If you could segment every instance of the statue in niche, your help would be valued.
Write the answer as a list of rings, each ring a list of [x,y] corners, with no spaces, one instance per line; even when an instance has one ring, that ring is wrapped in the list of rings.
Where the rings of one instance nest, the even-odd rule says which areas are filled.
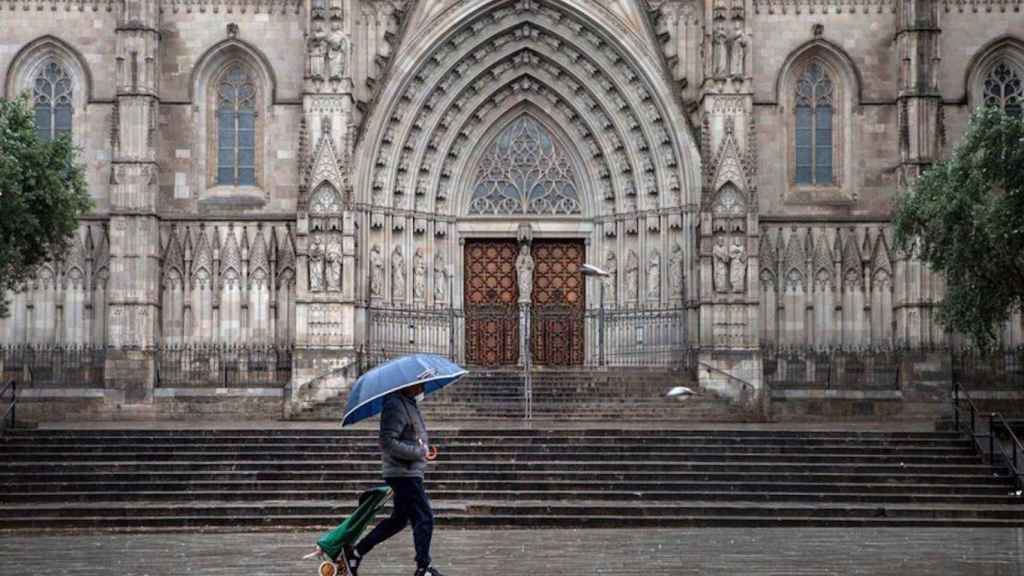
[[[313,30],[307,41],[308,63],[308,77],[318,80],[323,80],[326,73],[327,41],[327,34],[324,28],[323,19],[319,17],[314,17],[312,25]]]
[[[516,261],[515,265],[517,272],[519,295],[519,303],[524,304],[530,304],[532,299],[534,261],[532,257],[529,244],[523,243]]]
[[[738,238],[734,238],[732,244],[729,249],[730,265],[730,279],[733,293],[741,293],[745,291],[746,266],[747,259],[745,253],[745,249],[742,244],[742,240]]]
[[[326,289],[329,291],[341,291],[341,278],[342,256],[340,243],[336,239],[328,245],[326,256]]]
[[[682,245],[677,242],[673,247],[669,265],[670,283],[671,297],[683,297],[684,263],[684,257]]]
[[[343,30],[343,21],[338,12],[331,19],[331,31],[327,41],[327,54],[330,79],[336,81],[345,77],[347,70],[347,63],[349,42],[346,34]]]
[[[392,279],[392,300],[396,302],[404,301],[406,289],[405,291],[406,274],[404,260],[401,249],[396,247],[391,257]]]
[[[715,245],[713,249],[713,273],[714,291],[721,293],[727,293],[729,289],[730,261],[730,253],[723,236],[718,236],[715,241]]]
[[[738,30],[733,39],[731,49],[731,76],[735,78],[743,78],[745,75],[745,55],[748,42],[746,36],[742,30]]]
[[[630,250],[627,260],[626,267],[626,280],[627,300],[635,303],[638,299],[638,284],[639,262],[636,252]]]
[[[414,301],[422,301],[425,299],[426,283],[426,265],[423,250],[420,246],[415,250],[413,266],[414,267],[413,290]]]
[[[658,250],[654,250],[650,256],[647,271],[647,294],[648,300],[657,301],[660,299],[660,276],[661,258]]]
[[[372,249],[370,254],[371,274],[371,296],[378,298],[383,296],[384,273],[384,262],[380,247],[379,245],[375,245]]]
[[[605,292],[604,296],[606,304],[615,304],[617,300],[616,296],[617,282],[617,258],[614,251],[608,249],[605,264],[608,275],[603,280],[605,287]]]
[[[319,236],[314,236],[309,252],[309,287],[311,292],[319,292],[324,290],[324,264],[325,248]]]
[[[713,77],[718,78],[724,78],[729,72],[729,58],[728,52],[729,38],[725,31],[719,26],[714,33],[713,38],[714,49],[713,52],[714,58]]]
[[[445,304],[448,300],[448,276],[447,267],[443,255],[439,254],[435,257],[434,266],[434,298],[435,304]]]

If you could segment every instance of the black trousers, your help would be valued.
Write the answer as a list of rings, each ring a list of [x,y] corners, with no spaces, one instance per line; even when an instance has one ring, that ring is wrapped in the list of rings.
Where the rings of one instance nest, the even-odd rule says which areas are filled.
[[[423,481],[419,478],[385,478],[386,482],[393,489],[393,510],[391,516],[381,522],[365,537],[356,545],[356,550],[360,556],[364,556],[380,543],[390,538],[405,528],[407,524],[412,523],[417,567],[427,567],[431,564],[430,549],[434,519],[428,496],[423,487]]]

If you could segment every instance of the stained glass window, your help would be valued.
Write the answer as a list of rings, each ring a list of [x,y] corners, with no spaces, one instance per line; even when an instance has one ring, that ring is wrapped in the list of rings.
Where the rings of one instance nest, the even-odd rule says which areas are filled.
[[[256,88],[252,77],[241,64],[233,64],[222,76],[217,86],[217,102],[216,113],[218,158],[217,167],[217,183],[223,185],[255,185]]]
[[[49,141],[65,134],[70,135],[72,127],[72,86],[71,79],[66,70],[58,62],[48,62],[35,78],[33,90],[33,100],[35,116],[35,128],[40,138]]]
[[[823,66],[816,62],[806,68],[796,84],[796,129],[795,133],[796,175],[795,179],[797,184],[807,184],[830,185],[834,183],[833,170],[833,107],[834,85]]]
[[[522,115],[506,127],[491,144],[479,162],[469,214],[499,215],[504,214],[539,214],[560,215],[577,214],[581,212],[577,189],[578,179],[571,161],[552,135],[540,122],[528,115]]]
[[[1024,105],[1024,92],[1022,88],[1020,71],[1010,63],[1004,60],[999,62],[991,68],[984,82],[984,105],[989,106],[996,106],[1002,108],[1007,114],[1018,116],[1022,115],[1022,105]]]

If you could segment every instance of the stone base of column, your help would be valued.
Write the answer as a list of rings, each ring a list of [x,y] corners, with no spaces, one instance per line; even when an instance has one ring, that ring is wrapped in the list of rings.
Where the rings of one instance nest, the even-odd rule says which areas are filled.
[[[105,388],[121,391],[125,404],[153,403],[153,392],[156,381],[156,359],[154,350],[119,348],[109,348],[106,354],[104,374]]]

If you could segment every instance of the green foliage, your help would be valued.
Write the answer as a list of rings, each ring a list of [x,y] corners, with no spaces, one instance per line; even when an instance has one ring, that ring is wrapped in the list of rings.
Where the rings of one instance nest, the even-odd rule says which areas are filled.
[[[915,183],[912,190],[899,198],[894,218],[897,244],[906,251],[912,249],[935,270],[945,275],[946,292],[939,318],[950,330],[970,336],[979,347],[988,348],[996,343],[999,325],[1024,304],[1024,121],[1007,115],[997,108],[983,108],[974,113],[963,140],[957,145],[951,158],[930,168]]]
[[[40,139],[34,129],[33,112],[27,99],[15,100],[0,99],[0,318],[8,314],[8,303],[3,295],[18,286],[31,276],[37,266],[58,257],[68,249],[70,237],[77,230],[79,217],[92,207],[86,188],[83,168],[75,163],[75,150],[67,137],[49,143]]]

